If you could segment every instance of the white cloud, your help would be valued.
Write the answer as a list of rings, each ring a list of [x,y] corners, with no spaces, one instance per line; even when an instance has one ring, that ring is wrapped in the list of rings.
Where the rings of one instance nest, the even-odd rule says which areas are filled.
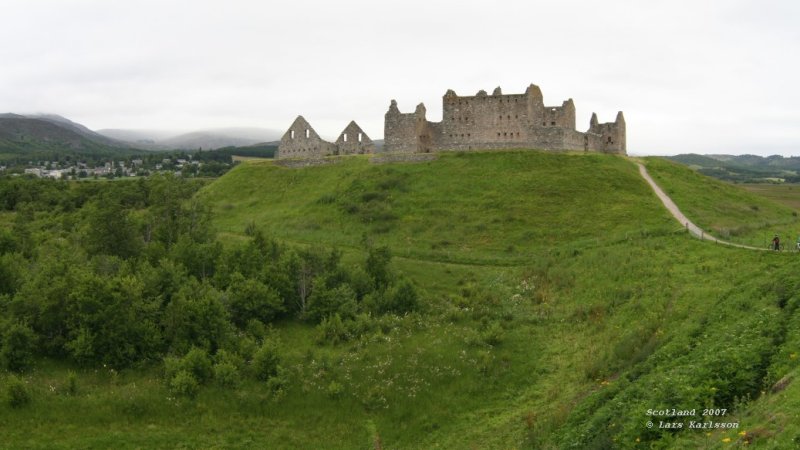
[[[501,85],[505,93],[522,92],[531,81],[541,86],[548,104],[558,104],[570,96],[577,104],[579,129],[586,128],[592,110],[604,121],[612,121],[617,111],[624,109],[629,131],[628,151],[640,153],[721,152],[800,154],[800,136],[795,125],[800,119],[800,92],[796,88],[800,6],[788,1],[705,1],[637,2],[628,0],[586,1],[421,1],[387,2],[344,0],[337,2],[170,1],[48,0],[4,0],[0,76],[0,109],[16,112],[46,111],[58,113],[94,128],[184,128],[251,126],[284,129],[300,113],[324,136],[333,137],[353,118],[375,139],[382,138],[383,114],[393,97],[406,112],[425,101],[431,121],[441,118],[441,97],[449,87],[464,95]]]

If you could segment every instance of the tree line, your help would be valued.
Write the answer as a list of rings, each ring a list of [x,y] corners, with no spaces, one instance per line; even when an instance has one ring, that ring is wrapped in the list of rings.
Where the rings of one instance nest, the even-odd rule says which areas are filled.
[[[334,249],[291,246],[270,238],[250,224],[245,242],[223,246],[211,228],[212,210],[195,195],[203,183],[170,176],[109,183],[88,183],[22,179],[0,179],[0,210],[5,211],[0,227],[0,362],[9,371],[26,371],[41,357],[52,357],[90,366],[104,364],[117,368],[164,363],[169,383],[179,392],[190,393],[216,372],[223,381],[243,372],[268,380],[280,374],[280,346],[267,330],[276,321],[303,321],[318,327],[321,342],[336,343],[348,339],[370,325],[372,318],[385,314],[404,314],[417,309],[419,302],[415,286],[392,271],[389,248],[365,246],[366,259],[360,264],[344,264],[341,252]]]

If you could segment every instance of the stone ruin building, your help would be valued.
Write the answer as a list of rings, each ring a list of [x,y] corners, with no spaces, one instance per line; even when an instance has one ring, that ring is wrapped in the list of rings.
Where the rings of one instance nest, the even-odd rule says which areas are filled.
[[[372,141],[360,127],[352,120],[341,133],[334,144],[323,140],[302,116],[298,116],[281,139],[275,158],[316,158],[334,155],[341,155],[374,153],[375,146]]]
[[[619,111],[614,122],[599,123],[596,114],[592,114],[588,130],[584,132],[577,131],[575,106],[572,99],[565,100],[561,106],[545,106],[540,88],[532,83],[523,94],[503,95],[499,86],[490,96],[483,89],[474,96],[459,96],[451,89],[443,96],[443,118],[441,122],[427,121],[425,105],[420,102],[413,113],[401,113],[393,99],[385,118],[383,151],[389,153],[427,153],[443,151],[461,151],[529,148],[554,151],[565,150],[626,154],[626,128],[623,113]],[[334,144],[326,142],[319,137],[302,117],[298,117],[281,140],[276,158],[296,158],[374,152],[374,146],[364,132],[352,121]],[[357,132],[358,142],[353,139]]]

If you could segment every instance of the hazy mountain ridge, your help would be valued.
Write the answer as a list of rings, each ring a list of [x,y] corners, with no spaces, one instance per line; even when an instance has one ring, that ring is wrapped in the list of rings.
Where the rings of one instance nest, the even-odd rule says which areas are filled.
[[[180,132],[160,130],[143,130],[111,129],[97,130],[100,134],[117,139],[148,146],[154,149],[174,149],[195,150],[201,148],[205,150],[210,150],[227,147],[237,147],[257,145],[278,140],[282,136],[280,132],[268,129],[251,127],[236,127],[232,128],[226,128],[199,130],[188,132]]]
[[[78,154],[109,155],[139,151],[180,150],[211,150],[227,147],[240,147],[268,145],[280,138],[280,132],[273,130],[253,127],[225,128],[192,131],[187,133],[173,130],[111,129],[94,131],[84,125],[55,114],[34,114],[26,115],[11,113],[2,113],[0,117],[0,152],[6,158],[41,156],[45,153],[62,152],[73,152]]]
[[[691,167],[703,174],[728,181],[741,182],[769,182],[782,181],[794,183],[800,182],[800,157],[786,157],[779,155],[773,155],[765,157],[754,155],[736,155],[714,154],[709,155],[689,154],[680,154],[666,158]]]
[[[81,133],[74,128],[65,124],[54,123],[53,121],[12,115],[4,115],[0,120],[0,151],[9,154],[23,154],[40,151],[76,151],[80,153],[104,151],[117,151],[131,147],[120,143],[116,143],[106,138],[100,139],[94,137],[87,133]]]

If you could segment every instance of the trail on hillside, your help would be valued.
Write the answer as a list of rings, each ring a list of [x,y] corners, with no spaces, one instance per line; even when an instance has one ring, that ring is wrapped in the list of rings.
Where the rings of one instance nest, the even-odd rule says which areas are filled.
[[[738,244],[721,240],[706,232],[688,219],[680,210],[672,200],[654,181],[642,163],[637,162],[640,174],[650,186],[667,209],[682,225],[686,227],[691,234],[703,240],[711,241],[720,244],[741,248],[756,250],[765,250],[767,249]]]

